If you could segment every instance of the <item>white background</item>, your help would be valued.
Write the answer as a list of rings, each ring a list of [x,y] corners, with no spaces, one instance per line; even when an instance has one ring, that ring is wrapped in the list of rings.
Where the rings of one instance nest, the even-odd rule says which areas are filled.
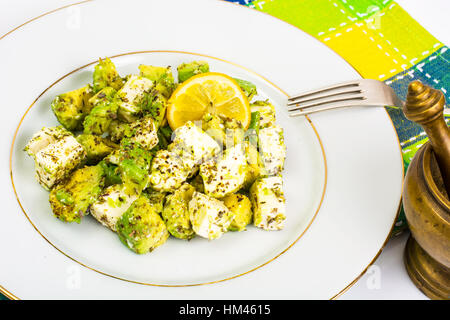
[[[380,256],[356,284],[340,297],[340,299],[427,299],[424,295],[417,289],[409,279],[403,264],[403,252],[408,235],[407,233],[390,240]],[[413,16],[418,22],[443,43],[448,45],[450,41],[450,24],[446,15],[450,12],[450,0],[432,0],[428,1],[418,0],[396,0],[399,4]],[[0,36],[23,23],[48,11],[76,2],[78,0],[0,0]]]

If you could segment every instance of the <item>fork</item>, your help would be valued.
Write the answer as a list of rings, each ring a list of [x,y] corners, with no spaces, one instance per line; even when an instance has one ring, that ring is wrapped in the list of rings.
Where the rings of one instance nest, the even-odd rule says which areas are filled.
[[[301,116],[328,110],[348,107],[365,106],[394,106],[402,109],[404,103],[399,99],[391,87],[380,81],[371,79],[361,79],[353,81],[341,83],[294,95],[288,98],[288,110],[291,117]]]

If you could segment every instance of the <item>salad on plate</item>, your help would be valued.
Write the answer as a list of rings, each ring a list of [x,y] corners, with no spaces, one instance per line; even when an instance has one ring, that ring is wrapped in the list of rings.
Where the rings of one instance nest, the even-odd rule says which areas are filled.
[[[220,238],[225,232],[242,232],[251,224],[264,230],[282,230],[285,218],[285,203],[282,175],[286,153],[282,128],[276,124],[275,109],[269,100],[258,99],[257,87],[249,81],[233,78],[222,73],[210,72],[208,62],[194,61],[178,65],[175,77],[170,67],[139,65],[139,73],[121,77],[111,59],[100,59],[94,70],[92,83],[75,90],[58,95],[50,105],[60,125],[53,127],[44,127],[31,137],[24,150],[34,159],[36,179],[43,188],[49,191],[49,201],[52,212],[60,221],[80,223],[83,217],[89,214],[117,234],[122,243],[134,252],[141,254],[149,252],[166,242],[170,236],[180,239],[189,240],[197,236],[211,240]]]

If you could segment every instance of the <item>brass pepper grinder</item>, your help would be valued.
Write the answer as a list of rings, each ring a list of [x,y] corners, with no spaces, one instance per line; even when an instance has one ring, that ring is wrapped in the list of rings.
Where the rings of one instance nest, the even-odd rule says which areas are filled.
[[[421,125],[429,137],[429,141],[419,149],[410,164],[405,178],[403,194],[403,203],[408,224],[411,231],[405,250],[404,259],[407,271],[414,284],[432,299],[450,299],[450,147],[450,130],[445,122],[443,114],[445,103],[445,98],[442,92],[433,89],[416,80],[409,84],[407,97],[403,112],[407,118]]]

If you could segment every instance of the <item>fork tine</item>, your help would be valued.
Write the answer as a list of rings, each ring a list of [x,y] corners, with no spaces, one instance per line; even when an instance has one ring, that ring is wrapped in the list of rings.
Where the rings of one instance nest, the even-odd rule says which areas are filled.
[[[361,106],[361,100],[363,99],[353,99],[355,100],[344,99],[345,102],[341,101],[326,104],[318,105],[314,107],[311,107],[306,110],[297,110],[289,111],[289,116],[292,117],[302,116],[319,112],[329,110],[341,108],[350,107]]]
[[[345,96],[341,97],[337,96],[333,96],[325,97],[319,100],[315,99],[313,99],[308,102],[302,103],[301,105],[295,104],[297,105],[290,106],[288,107],[288,111],[293,111],[301,109],[305,110],[314,107],[330,104],[340,102],[340,103],[344,103],[347,101],[351,101],[358,100],[360,101],[365,99],[365,97],[359,92],[360,93],[352,94],[348,94]]]
[[[316,100],[318,100],[330,97],[349,94],[357,94],[362,92],[363,91],[358,88],[352,87],[345,87],[345,88],[336,92],[332,93],[327,93],[328,91],[321,95],[312,95],[295,99],[290,100],[287,104],[289,106],[300,104]],[[331,89],[330,92],[332,92]]]
[[[288,101],[290,101],[309,96],[325,92],[331,90],[343,88],[348,87],[355,87],[359,86],[359,81],[348,81],[350,82],[346,82],[324,87],[314,90],[303,92],[292,96],[288,98]]]

